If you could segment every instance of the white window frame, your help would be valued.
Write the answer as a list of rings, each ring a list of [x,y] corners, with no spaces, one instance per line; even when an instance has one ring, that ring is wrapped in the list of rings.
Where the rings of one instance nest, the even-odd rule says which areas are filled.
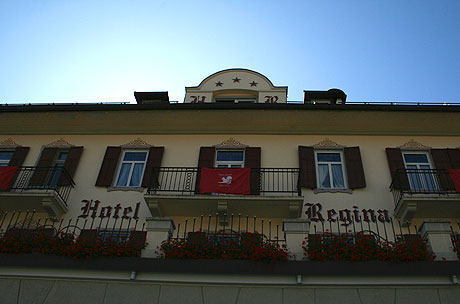
[[[401,152],[405,169],[408,170],[414,170],[409,168],[408,169],[408,165],[414,165],[418,168],[415,170],[425,170],[419,167],[423,164],[430,166],[428,170],[433,170],[434,168],[430,152],[425,150],[421,151],[407,150],[402,150]],[[426,184],[426,178],[422,178],[424,174],[419,174],[418,180],[421,184],[422,188],[418,189],[413,183],[413,178],[409,174],[415,174],[406,171],[409,182],[409,185],[412,190],[420,190],[422,189],[437,190],[441,189],[435,176],[431,175],[432,181],[432,188]],[[407,163],[405,158],[405,154],[419,154],[427,156],[428,163]]]
[[[216,149],[214,164],[215,168],[219,168],[219,165],[227,165],[226,169],[227,168],[231,168],[232,165],[238,165],[242,166],[238,168],[244,168],[245,160],[245,149]],[[242,161],[217,161],[217,156],[219,152],[243,152],[243,157]]]
[[[314,152],[317,187],[320,190],[348,190],[348,184],[347,180],[346,169],[343,150],[315,150]],[[342,167],[342,171],[344,186],[339,188],[340,187],[334,187],[334,184],[332,170],[332,164],[340,164]],[[329,175],[331,188],[325,188],[321,187],[319,175],[319,165],[328,165]],[[340,155],[340,162],[323,162],[318,161],[317,155],[322,153],[336,153]]]
[[[52,163],[51,162],[51,166],[56,168],[49,172],[48,180],[48,184],[51,186],[56,186],[59,180],[61,175],[62,169],[56,169],[59,168],[63,168],[69,154],[70,150],[65,148],[59,148]],[[61,153],[66,153],[67,155],[65,159],[59,159],[59,157]]]
[[[429,151],[420,151],[406,150],[402,150],[402,155],[405,168],[408,169],[407,166],[408,165],[405,159],[404,155],[407,154],[419,154],[426,155],[430,169],[434,169],[431,159],[431,156]],[[414,164],[417,165],[417,169],[420,169],[418,165],[423,163],[413,163]],[[412,164],[412,163],[408,163],[411,164]]]
[[[122,154],[120,160],[119,158],[118,166],[114,180],[114,182],[113,187],[120,188],[137,188],[142,187],[142,182],[145,171],[147,160],[148,160],[149,150],[139,149],[138,150],[132,149],[122,150]],[[138,163],[142,163],[144,164],[141,175],[139,185],[135,185],[131,186],[129,184],[130,179],[131,181],[132,173],[134,168],[134,164],[140,164]],[[120,176],[121,170],[123,163],[129,163],[133,164],[130,169],[127,180],[127,185],[117,185]],[[135,152],[137,153],[142,152],[146,153],[146,156],[144,161],[123,161],[124,158],[126,153],[130,153]]]
[[[14,154],[14,150],[8,149],[0,149],[0,152],[9,152],[13,153],[10,159],[8,160],[0,160],[0,165],[5,164],[7,165],[5,166],[8,166]]]

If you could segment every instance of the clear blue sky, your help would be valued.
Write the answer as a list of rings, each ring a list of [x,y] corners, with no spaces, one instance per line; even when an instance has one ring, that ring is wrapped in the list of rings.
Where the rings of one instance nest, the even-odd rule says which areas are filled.
[[[0,103],[53,102],[107,102],[134,101],[133,91],[169,91],[170,100],[183,100],[186,86],[196,86],[207,76],[222,69],[240,67],[251,69],[264,74],[276,85],[289,87],[288,100],[303,100],[303,90],[325,90],[335,87],[344,89],[349,101],[429,101],[460,102],[460,0],[334,1],[119,1],[88,1],[0,0]]]

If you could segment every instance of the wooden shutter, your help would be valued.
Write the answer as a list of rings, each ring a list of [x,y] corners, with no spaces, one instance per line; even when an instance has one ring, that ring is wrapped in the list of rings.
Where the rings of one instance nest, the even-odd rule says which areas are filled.
[[[386,148],[386,153],[391,174],[394,189],[407,190],[409,189],[409,182],[406,174],[401,173],[396,175],[397,170],[405,170],[404,162],[402,156],[401,150],[398,148]]]
[[[455,190],[455,186],[448,173],[447,170],[453,168],[449,154],[455,157],[455,153],[449,153],[449,149],[431,149],[431,155],[435,168],[442,171],[438,171],[434,176],[437,180],[442,190]]]
[[[447,149],[451,164],[451,168],[454,169],[460,169],[460,149]]]
[[[16,148],[10,161],[8,165],[11,166],[22,166],[28,153],[30,148],[28,147],[16,147]],[[15,185],[17,178],[20,174],[20,171],[17,171],[10,183],[11,186]]]
[[[51,172],[50,168],[52,165],[56,155],[58,148],[43,148],[41,155],[34,172],[29,182],[29,186],[41,187],[45,185],[49,181],[47,181],[51,176]]]
[[[96,183],[96,186],[107,187],[111,187],[112,183],[117,167],[121,151],[121,147],[115,147],[107,147],[103,162],[102,163]]]
[[[314,151],[313,147],[299,146],[298,149],[299,159],[300,177],[300,183],[301,187],[313,189],[317,187],[316,173],[315,162]]]
[[[149,188],[157,188],[159,185],[159,168],[161,165],[164,149],[164,147],[151,147],[149,150],[149,154],[147,160],[143,178],[142,183],[142,187]]]
[[[261,156],[261,147],[247,147],[245,150],[245,168],[251,168],[250,185],[252,195],[260,195],[260,178]]]
[[[200,182],[201,168],[213,168],[214,166],[215,152],[215,148],[213,147],[201,147],[200,150],[199,154],[198,167],[198,171],[196,176],[195,193],[196,194],[200,194]]]
[[[359,147],[348,147],[344,149],[344,155],[346,167],[348,183],[348,187],[351,189],[362,188],[366,187],[366,183],[365,178],[362,161]]]
[[[447,149],[431,149],[431,156],[433,160],[434,165],[436,169],[449,169],[451,168],[451,164],[449,156],[448,151]]]
[[[80,147],[72,147],[70,148],[66,159],[64,163],[64,169],[65,169],[69,176],[62,174],[61,175],[59,179],[58,185],[62,186],[65,185],[69,185],[71,184],[71,180],[73,177],[76,171],[81,155],[83,151],[83,146],[78,146]]]
[[[28,147],[16,147],[16,148],[10,161],[8,165],[11,166],[22,166],[28,153],[30,148]]]

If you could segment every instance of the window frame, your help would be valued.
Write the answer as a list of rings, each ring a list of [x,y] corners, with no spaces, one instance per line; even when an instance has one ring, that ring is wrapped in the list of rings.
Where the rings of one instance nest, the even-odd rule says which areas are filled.
[[[407,164],[408,164],[405,159],[405,154],[421,154],[426,156],[428,161],[428,166],[429,164],[430,169],[434,169],[433,163],[431,159],[431,155],[429,151],[423,150],[424,151],[410,150],[401,150],[404,166],[406,170],[411,170],[407,168]],[[420,163],[412,163],[415,164],[422,164]],[[416,168],[419,169],[421,168]],[[409,164],[411,164],[410,162]]]
[[[58,148],[56,152],[55,156],[51,164],[52,169],[49,173],[47,185],[55,187],[59,185],[58,184],[63,169],[70,152],[70,148]],[[66,157],[64,159],[60,159],[59,157],[62,153],[66,153]]]
[[[113,180],[113,184],[112,187],[115,188],[141,188],[142,186],[142,182],[144,175],[146,167],[149,154],[149,149],[122,149],[121,154],[121,156],[118,161],[116,173]],[[135,152],[137,153],[141,152],[145,152],[146,154],[145,159],[143,162],[137,161],[127,161],[124,163],[132,163],[130,164],[142,163],[144,164],[140,176],[139,185],[136,185],[130,186],[129,183],[131,179],[134,166],[131,166],[130,170],[128,174],[127,183],[127,185],[118,185],[118,181],[120,176],[122,166],[124,162],[124,158],[126,154],[126,153]]]
[[[409,183],[410,189],[416,191],[425,190],[436,191],[440,189],[439,181],[435,178],[436,174],[431,173],[415,172],[411,173],[406,170],[435,170],[434,164],[432,160],[430,151],[426,150],[401,150],[402,157],[404,166]],[[420,168],[420,165],[425,163],[408,163],[405,158],[405,154],[416,154],[425,155],[427,159],[427,163],[426,163],[429,167],[429,169]],[[412,169],[408,168],[408,164],[411,165],[416,165],[417,169]],[[414,184],[415,179],[418,184]],[[417,188],[417,185],[422,186]],[[427,178],[430,179],[432,180],[427,180]]]
[[[214,167],[220,169],[229,169],[233,168],[230,166],[235,165],[240,165],[242,166],[237,168],[244,168],[245,166],[245,149],[237,148],[232,149],[230,148],[216,148],[215,152]],[[217,160],[219,151],[220,152],[239,152],[239,151],[243,152],[243,157],[241,161],[219,161]],[[227,167],[219,167],[219,165],[225,165],[226,163]]]
[[[318,149],[314,149],[314,156],[316,176],[317,190],[324,191],[345,191],[349,190],[348,185],[348,179],[346,169],[346,163],[344,157],[344,150]],[[342,169],[342,173],[343,181],[344,186],[339,188],[338,187],[334,187],[334,183],[332,171],[332,164],[340,164]],[[328,165],[328,169],[331,188],[326,188],[322,187],[320,182],[319,165],[324,165],[324,164]],[[328,162],[318,161],[318,157],[317,155],[322,153],[336,153],[340,155],[340,162]]]

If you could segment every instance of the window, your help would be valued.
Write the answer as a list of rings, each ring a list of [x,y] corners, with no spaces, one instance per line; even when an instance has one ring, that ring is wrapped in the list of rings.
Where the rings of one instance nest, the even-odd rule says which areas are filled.
[[[7,166],[8,166],[11,159],[14,153],[13,151],[0,151],[0,167]]]
[[[215,167],[218,168],[243,168],[244,166],[244,151],[242,150],[217,150],[216,156]]]
[[[319,189],[346,189],[345,179],[344,174],[343,157],[342,152],[332,151],[323,151],[319,152],[315,151],[316,162],[317,178],[317,184]]]
[[[98,231],[99,237],[102,242],[106,243],[111,241],[113,242],[120,243],[128,241],[130,237],[131,231],[125,230],[119,230],[121,231],[115,230],[100,230]]]
[[[122,187],[140,187],[142,180],[145,168],[147,157],[148,151],[124,151],[117,176],[116,182],[115,186]]]
[[[428,152],[403,152],[403,158],[409,181],[410,189],[417,190],[434,190],[438,188],[435,181],[435,173],[432,169],[429,158]]]
[[[62,168],[63,168],[68,155],[68,151],[66,150],[60,150],[56,155],[56,157],[53,162],[52,166],[54,167],[50,173],[51,173],[51,175],[49,181],[49,185],[51,186],[55,186],[57,185],[62,172]]]

